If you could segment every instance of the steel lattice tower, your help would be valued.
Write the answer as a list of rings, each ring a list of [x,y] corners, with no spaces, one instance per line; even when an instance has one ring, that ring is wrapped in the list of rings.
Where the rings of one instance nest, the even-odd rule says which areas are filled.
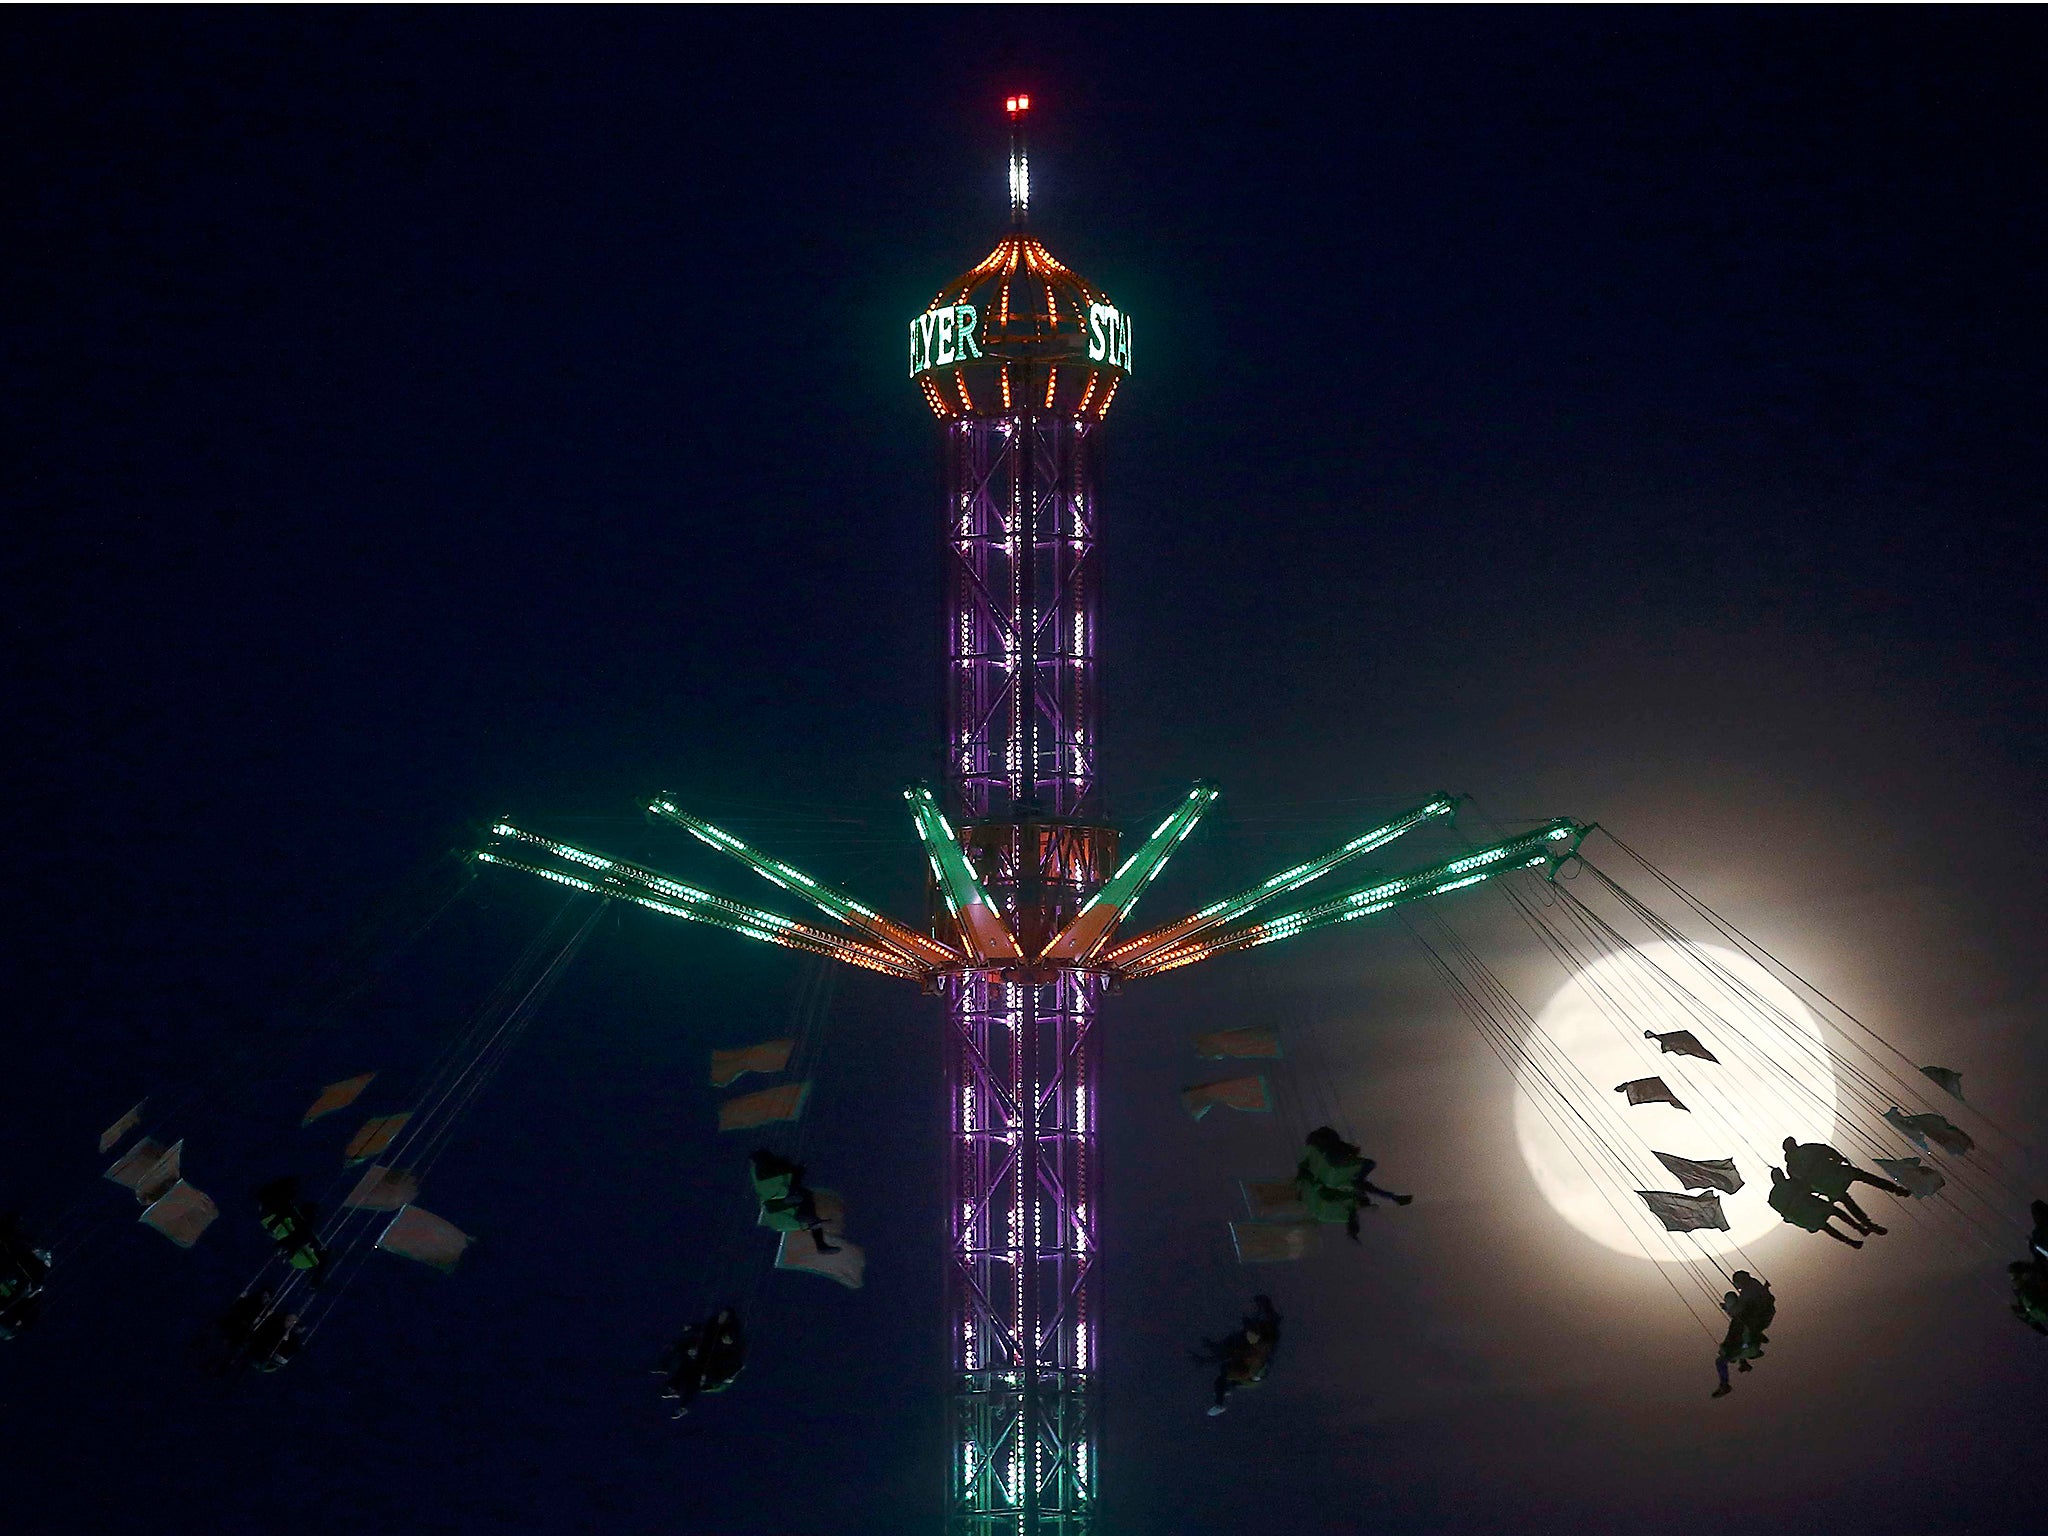
[[[911,328],[911,371],[942,426],[944,479],[945,801],[973,866],[1026,956],[1038,956],[1102,884],[1115,859],[1116,831],[1099,823],[1097,642],[1100,598],[1099,499],[1102,420],[1129,368],[1129,321],[1028,232],[1029,167],[1022,135],[1029,97],[1011,97],[1011,229],[987,258],[943,288]],[[950,1221],[949,1322],[954,1387],[950,1530],[962,1536],[1021,1531],[1083,1536],[1094,1504],[1099,1177],[1095,1135],[1099,972],[1044,962],[1003,975],[971,972],[946,979]],[[953,926],[941,900],[937,932]]]
[[[1121,931],[1137,901],[1218,793],[1201,782],[1122,860],[1098,788],[1099,485],[1103,420],[1131,366],[1130,320],[1028,232],[1027,96],[1009,98],[1011,229],[985,259],[944,287],[909,325],[909,371],[938,421],[942,438],[945,698],[942,788],[905,791],[932,876],[928,929],[898,922],[658,795],[647,812],[747,866],[827,919],[823,927],[499,821],[476,857],[571,888],[918,984],[946,1001],[951,1401],[947,1536],[1093,1536],[1098,1495],[1099,1215],[1097,1006],[1107,989],[1532,869],[1554,874],[1588,829],[1565,818],[1396,874],[1381,873],[1262,918],[1260,911],[1454,810],[1440,794],[1254,885],[1145,932]],[[1282,1220],[1233,1222],[1233,1240],[1298,1254],[1308,1235]]]

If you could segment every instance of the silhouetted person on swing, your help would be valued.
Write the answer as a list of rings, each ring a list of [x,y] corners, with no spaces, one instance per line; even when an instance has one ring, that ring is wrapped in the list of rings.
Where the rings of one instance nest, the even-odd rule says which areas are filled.
[[[1730,1322],[1715,1361],[1719,1384],[1710,1396],[1717,1398],[1728,1395],[1733,1389],[1729,1377],[1729,1364],[1734,1362],[1738,1371],[1747,1372],[1752,1369],[1751,1361],[1762,1356],[1768,1328],[1775,1316],[1775,1299],[1767,1282],[1760,1281],[1745,1271],[1736,1271],[1731,1278],[1736,1289],[1726,1293],[1720,1305]]]
[[[295,1313],[287,1313],[275,1304],[274,1292],[266,1288],[242,1292],[215,1323],[215,1337],[224,1348],[209,1373],[222,1376],[244,1366],[260,1373],[274,1373],[296,1358],[306,1338]]]
[[[270,1181],[255,1192],[260,1224],[288,1265],[301,1272],[316,1286],[324,1280],[329,1254],[315,1231],[317,1206],[297,1200],[298,1179],[289,1175]]]
[[[1359,1210],[1373,1207],[1371,1196],[1376,1194],[1398,1205],[1408,1205],[1414,1197],[1385,1190],[1371,1181],[1369,1176],[1377,1162],[1364,1157],[1357,1146],[1344,1140],[1332,1127],[1322,1126],[1310,1132],[1296,1174],[1295,1187],[1315,1220],[1331,1222],[1342,1219],[1348,1238],[1359,1241]]]
[[[814,1193],[804,1182],[805,1168],[766,1149],[759,1149],[750,1155],[750,1175],[760,1206],[761,1222],[772,1230],[788,1232],[808,1230],[819,1254],[840,1252],[839,1247],[828,1242]]]
[[[668,1378],[663,1396],[678,1403],[671,1417],[678,1419],[688,1414],[689,1406],[700,1394],[720,1392],[731,1386],[745,1365],[745,1340],[740,1320],[735,1308],[722,1308],[707,1321],[690,1327],[672,1344],[655,1369]]]
[[[2021,1322],[2037,1333],[2048,1334],[2048,1201],[2035,1200],[2031,1208],[2033,1222],[2028,1259],[2008,1265],[2014,1296],[2011,1309]]]
[[[1780,1169],[1772,1167],[1772,1188],[1767,1201],[1786,1222],[1812,1232],[1822,1233],[1853,1248],[1862,1248],[1862,1241],[1834,1229],[1829,1221],[1838,1217],[1859,1234],[1882,1233],[1886,1230],[1842,1209],[1798,1180],[1788,1178]]]
[[[1238,1387],[1257,1385],[1263,1380],[1277,1349],[1281,1319],[1268,1296],[1261,1294],[1253,1297],[1255,1311],[1242,1319],[1239,1331],[1223,1340],[1203,1340],[1204,1348],[1192,1357],[1197,1363],[1217,1365],[1218,1371],[1214,1385],[1214,1401],[1207,1414],[1212,1417],[1225,1413],[1227,1396]]]
[[[0,1214],[0,1341],[10,1340],[33,1324],[41,1313],[44,1284],[54,1261],[49,1250],[37,1247],[20,1225],[18,1217],[12,1213]]]
[[[1785,1171],[1788,1177],[1801,1183],[1824,1198],[1837,1201],[1860,1223],[1871,1231],[1882,1234],[1886,1229],[1874,1225],[1848,1193],[1851,1184],[1859,1182],[1869,1184],[1897,1197],[1909,1197],[1910,1191],[1904,1186],[1857,1168],[1832,1146],[1818,1143],[1800,1144],[1790,1135],[1783,1142]]]
[[[2031,1262],[2016,1262],[2009,1266],[2014,1296],[2011,1310],[2020,1321],[2035,1332],[2048,1335],[2048,1265],[2037,1259]]]

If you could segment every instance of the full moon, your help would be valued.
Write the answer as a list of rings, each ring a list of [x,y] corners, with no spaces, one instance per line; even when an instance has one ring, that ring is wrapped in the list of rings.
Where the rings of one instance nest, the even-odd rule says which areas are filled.
[[[1740,953],[1712,946],[1693,946],[1776,1011],[1737,1004],[1711,985],[1684,946],[1659,942],[1643,945],[1636,953],[1675,979],[1700,1005],[1687,1007],[1629,954],[1610,955],[1581,971],[1552,997],[1536,1020],[1536,1029],[1591,1087],[1591,1104],[1578,1106],[1595,1133],[1643,1172],[1641,1184],[1619,1187],[1619,1170],[1604,1170],[1599,1184],[1524,1090],[1516,1095],[1517,1140],[1534,1181],[1548,1203],[1576,1229],[1609,1249],[1663,1263],[1752,1245],[1782,1223],[1767,1203],[1772,1165],[1782,1165],[1782,1140],[1831,1141],[1838,1095],[1821,1028],[1797,997],[1761,967]],[[1733,1158],[1745,1187],[1721,1199],[1731,1230],[1669,1234],[1633,1191],[1679,1188],[1643,1148],[1692,1159]],[[1660,1103],[1630,1106],[1614,1085],[1660,1075],[1688,1109]],[[1667,1032],[1690,1028],[1720,1063],[1664,1053],[1642,1031]]]

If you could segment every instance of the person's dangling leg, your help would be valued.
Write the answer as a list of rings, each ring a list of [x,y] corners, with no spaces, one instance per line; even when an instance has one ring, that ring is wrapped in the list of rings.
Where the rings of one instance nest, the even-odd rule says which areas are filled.
[[[1830,1223],[1824,1222],[1820,1227],[1813,1229],[1859,1250],[1864,1244],[1859,1240],[1837,1231]]]
[[[1847,1212],[1849,1221],[1866,1235],[1870,1234],[1885,1235],[1887,1229],[1873,1222],[1849,1195],[1845,1193],[1838,1197],[1835,1203]]]
[[[1827,1210],[1829,1219],[1840,1221],[1860,1236],[1868,1235],[1865,1223],[1849,1213],[1837,1197],[1820,1197]]]
[[[1900,1197],[1910,1197],[1910,1191],[1904,1186],[1884,1178],[1867,1173],[1860,1169],[1851,1169],[1849,1176],[1850,1183],[1861,1182],[1869,1184],[1889,1194]]]
[[[1228,1397],[1233,1385],[1226,1370],[1219,1372],[1214,1384],[1214,1399],[1212,1405],[1208,1410],[1208,1416],[1218,1416],[1226,1411]]]
[[[701,1373],[694,1361],[687,1362],[671,1376],[664,1396],[677,1402],[671,1417],[676,1420],[687,1415],[690,1403],[700,1394],[702,1383]]]
[[[1729,1379],[1729,1363],[1739,1355],[1742,1341],[1742,1324],[1732,1317],[1717,1350],[1715,1364],[1719,1386],[1712,1395],[1718,1397],[1725,1395],[1733,1389]]]
[[[1378,1195],[1398,1205],[1404,1206],[1411,1203],[1413,1196],[1405,1194],[1398,1194],[1380,1187],[1365,1178],[1361,1177],[1357,1183],[1362,1194]]]
[[[795,1191],[797,1219],[809,1230],[818,1253],[829,1254],[840,1251],[838,1247],[829,1243],[825,1234],[823,1221],[818,1210],[814,1192],[799,1185]]]

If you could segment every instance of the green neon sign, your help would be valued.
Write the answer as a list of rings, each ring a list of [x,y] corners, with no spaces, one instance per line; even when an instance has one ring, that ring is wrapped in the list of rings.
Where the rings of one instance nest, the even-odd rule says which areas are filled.
[[[1091,361],[1101,363],[1128,373],[1131,368],[1131,319],[1112,305],[1092,302],[1089,309],[1087,355]]]
[[[909,323],[910,376],[938,367],[979,360],[983,354],[977,342],[978,314],[974,306],[965,303],[926,311]]]

